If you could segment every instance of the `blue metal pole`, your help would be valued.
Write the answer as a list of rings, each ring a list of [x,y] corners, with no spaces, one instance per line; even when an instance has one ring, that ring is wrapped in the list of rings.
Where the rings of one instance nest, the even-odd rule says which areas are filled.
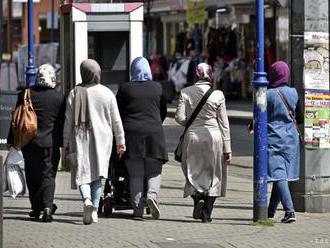
[[[37,68],[34,63],[34,25],[33,18],[34,20],[33,5],[33,0],[28,0],[28,65],[26,68],[26,86],[29,87],[34,85],[36,80],[37,72]]]
[[[267,144],[267,100],[266,95],[268,83],[264,69],[264,0],[256,0],[256,22],[257,58],[257,69],[254,75],[253,85],[254,87],[254,198],[253,221],[267,220]]]

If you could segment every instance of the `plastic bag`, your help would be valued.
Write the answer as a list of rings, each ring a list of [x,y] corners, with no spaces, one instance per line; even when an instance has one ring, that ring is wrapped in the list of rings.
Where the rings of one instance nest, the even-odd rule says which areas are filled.
[[[4,191],[9,191],[9,193],[14,199],[19,195],[24,195],[26,191],[26,187],[24,175],[20,167],[20,163],[24,162],[23,161],[23,157],[20,151],[16,150],[15,148],[11,148],[7,156],[4,166],[4,173],[5,177],[4,184]]]
[[[7,166],[5,165],[11,164],[15,164],[19,165],[24,161],[22,153],[13,147],[11,147],[7,155],[5,162],[3,166],[3,192],[7,192],[8,190],[7,172]]]

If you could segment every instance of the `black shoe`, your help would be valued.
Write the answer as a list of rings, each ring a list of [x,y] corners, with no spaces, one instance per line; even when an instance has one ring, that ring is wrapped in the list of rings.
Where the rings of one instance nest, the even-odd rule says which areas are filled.
[[[212,222],[212,218],[202,218],[202,222],[204,223],[208,223]]]
[[[272,213],[268,212],[268,219],[270,219],[274,218],[275,214],[276,213]]]
[[[55,213],[58,208],[56,204],[54,204],[53,203],[52,208],[51,214],[54,215]]]
[[[193,213],[193,218],[196,219],[201,219],[202,213],[202,209],[204,205],[204,200],[202,200],[198,201],[198,202],[194,208]]]
[[[51,214],[51,212],[50,208],[45,208],[44,211],[42,218],[42,221],[45,222],[52,222],[53,218]]]
[[[40,216],[40,211],[32,210],[29,212],[29,217],[34,218],[37,220],[39,220]]]
[[[133,220],[139,221],[143,221],[143,217],[141,216],[133,216]]]
[[[296,221],[295,214],[294,212],[286,212],[284,218],[280,221],[283,223],[291,223]]]

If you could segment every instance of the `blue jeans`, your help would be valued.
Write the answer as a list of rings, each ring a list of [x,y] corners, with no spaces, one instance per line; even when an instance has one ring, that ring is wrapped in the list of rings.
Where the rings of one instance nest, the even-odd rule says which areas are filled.
[[[83,199],[84,200],[88,198],[89,199],[92,201],[94,209],[99,207],[100,198],[102,193],[102,186],[101,179],[99,179],[87,184],[83,184],[79,186],[80,192]]]
[[[268,213],[273,215],[276,212],[278,204],[281,202],[283,206],[285,212],[294,212],[294,208],[289,188],[288,181],[284,180],[280,180],[280,181],[273,182],[273,185],[271,194],[270,201],[268,209]]]

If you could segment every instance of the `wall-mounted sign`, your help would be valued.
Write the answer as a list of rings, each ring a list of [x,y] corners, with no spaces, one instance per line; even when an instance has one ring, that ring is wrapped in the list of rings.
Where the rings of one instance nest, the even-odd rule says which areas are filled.
[[[323,148],[330,148],[330,91],[314,90],[306,90],[305,93],[305,147],[308,148],[318,149]]]
[[[304,85],[305,89],[312,89],[329,90],[329,33],[319,32],[305,32],[304,39]]]

